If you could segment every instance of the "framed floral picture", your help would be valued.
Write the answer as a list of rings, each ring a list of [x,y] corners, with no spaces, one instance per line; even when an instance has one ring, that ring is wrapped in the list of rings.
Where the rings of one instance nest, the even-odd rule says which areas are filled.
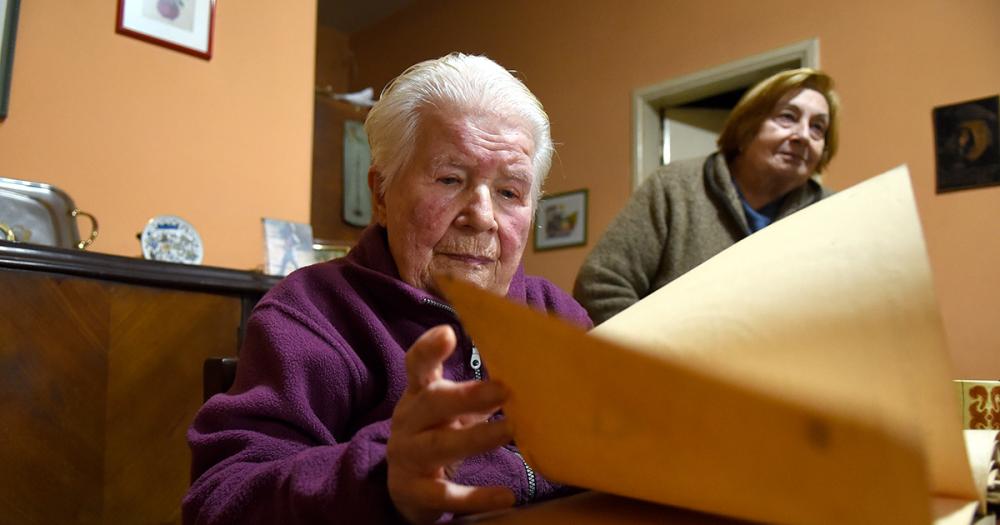
[[[215,0],[119,0],[119,7],[116,32],[209,60],[212,54],[215,4]]]
[[[19,0],[0,0],[0,120],[7,117],[11,80],[19,5]]]
[[[587,205],[588,191],[584,189],[544,197],[540,202],[537,209],[534,248],[538,251],[582,245],[586,245]]]

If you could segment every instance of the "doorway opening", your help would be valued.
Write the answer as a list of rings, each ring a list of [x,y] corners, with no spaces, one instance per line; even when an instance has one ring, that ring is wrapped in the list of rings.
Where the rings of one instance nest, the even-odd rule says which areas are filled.
[[[672,161],[708,154],[716,149],[715,141],[731,109],[751,86],[773,74],[783,70],[801,67],[819,68],[819,41],[814,38],[716,67],[675,78],[636,90],[633,94],[633,153],[632,190],[637,189],[646,176],[659,167]]]

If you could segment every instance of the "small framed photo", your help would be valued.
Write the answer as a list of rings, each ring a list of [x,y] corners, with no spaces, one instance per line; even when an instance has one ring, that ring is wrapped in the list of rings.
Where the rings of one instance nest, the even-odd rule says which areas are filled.
[[[536,218],[535,240],[534,247],[536,251],[584,245],[586,244],[587,206],[588,191],[584,189],[543,197],[539,203]]]
[[[19,9],[19,0],[0,0],[0,121],[7,117],[16,35],[16,31]]]
[[[120,0],[117,21],[117,32],[202,58],[207,60],[211,58],[214,23],[215,0]]]
[[[937,193],[996,185],[1000,184],[1000,128],[998,124],[998,115],[1000,108],[1000,97],[992,96],[986,98],[933,108],[933,118],[936,154]]]
[[[263,225],[265,256],[265,273],[269,275],[285,276],[302,267],[313,264],[316,260],[313,250],[313,237],[311,225],[268,218],[262,218]]]

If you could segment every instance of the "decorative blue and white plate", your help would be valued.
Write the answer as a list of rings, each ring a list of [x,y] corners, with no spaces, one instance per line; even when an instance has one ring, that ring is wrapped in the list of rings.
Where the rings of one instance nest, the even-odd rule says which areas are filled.
[[[152,260],[189,264],[201,264],[203,259],[203,245],[200,236],[191,224],[179,217],[170,215],[160,215],[150,219],[141,234],[140,239],[143,257]]]

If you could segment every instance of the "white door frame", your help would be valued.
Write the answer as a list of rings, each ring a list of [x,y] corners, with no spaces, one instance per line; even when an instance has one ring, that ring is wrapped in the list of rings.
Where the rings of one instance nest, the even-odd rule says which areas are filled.
[[[760,71],[796,61],[803,67],[819,68],[819,43],[817,37],[777,49],[638,89],[632,93],[633,121],[632,146],[633,153],[632,180],[632,191],[638,188],[644,178],[658,167],[663,140],[659,108],[669,105],[677,105],[745,86],[756,81]]]

